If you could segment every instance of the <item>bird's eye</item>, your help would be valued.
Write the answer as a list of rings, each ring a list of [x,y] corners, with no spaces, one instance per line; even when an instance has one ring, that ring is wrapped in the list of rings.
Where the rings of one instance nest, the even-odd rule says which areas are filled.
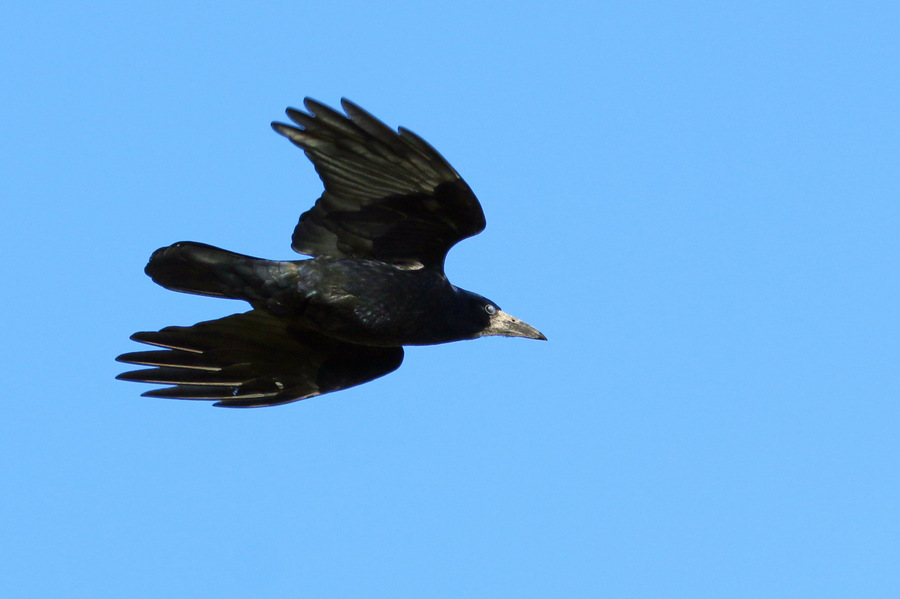
[[[492,315],[496,313],[497,309],[494,305],[490,304],[485,304],[484,308],[487,313],[487,314]]]

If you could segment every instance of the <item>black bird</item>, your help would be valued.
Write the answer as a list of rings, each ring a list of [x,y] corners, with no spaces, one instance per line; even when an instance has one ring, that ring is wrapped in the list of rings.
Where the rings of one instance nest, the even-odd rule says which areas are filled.
[[[282,404],[365,383],[395,370],[403,360],[403,345],[427,345],[494,335],[546,339],[538,330],[500,310],[493,301],[451,285],[443,271],[446,254],[454,244],[483,230],[486,222],[479,201],[456,171],[426,141],[402,127],[396,132],[353,103],[342,99],[345,115],[308,98],[304,102],[307,112],[289,108],[286,113],[297,126],[274,122],[272,127],[306,152],[326,188],[312,209],[302,215],[293,233],[292,249],[313,259],[294,261],[273,261],[246,256],[195,242],[180,242],[154,252],[144,271],[158,284],[175,291],[248,301],[252,311],[185,327],[168,327],[156,332],[137,332],[130,339],[165,349],[122,354],[117,361],[152,367],[122,374],[117,379],[171,385],[146,392],[145,396],[216,401],[215,406],[252,407]]]

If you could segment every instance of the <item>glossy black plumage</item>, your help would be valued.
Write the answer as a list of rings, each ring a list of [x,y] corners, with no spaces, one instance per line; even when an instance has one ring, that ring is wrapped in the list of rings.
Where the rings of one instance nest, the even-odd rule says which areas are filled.
[[[170,385],[144,394],[156,397],[211,400],[228,407],[266,406],[289,402],[357,385],[394,371],[403,359],[402,345],[427,345],[496,334],[545,339],[536,329],[502,312],[492,301],[451,285],[442,271],[446,254],[458,241],[483,231],[486,222],[478,200],[452,167],[426,142],[405,128],[395,132],[351,102],[342,101],[346,116],[307,98],[307,113],[288,108],[287,114],[299,127],[273,122],[273,128],[307,152],[326,188],[314,207],[302,215],[293,235],[292,248],[314,259],[295,261],[273,261],[250,257],[198,243],[181,242],[154,252],[145,270],[157,284],[176,291],[245,300],[254,308],[249,312],[185,327],[168,327],[160,331],[135,333],[133,339],[162,349],[122,354],[117,360],[151,368],[124,373],[119,379]]]

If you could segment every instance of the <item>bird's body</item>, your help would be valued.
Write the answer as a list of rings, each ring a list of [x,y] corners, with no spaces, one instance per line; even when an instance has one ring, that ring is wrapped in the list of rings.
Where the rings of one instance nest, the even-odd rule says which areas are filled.
[[[293,249],[314,256],[308,260],[274,261],[251,257],[194,242],[180,242],[155,251],[145,271],[155,282],[171,290],[248,301],[254,310],[190,327],[169,327],[158,332],[137,333],[131,338],[166,349],[123,354],[118,360],[153,367],[120,375],[121,379],[175,385],[145,393],[152,396],[214,400],[224,406],[262,406],[288,402],[360,384],[396,369],[402,360],[402,345],[425,345],[496,335],[544,338],[536,329],[502,312],[491,300],[451,285],[443,271],[444,255],[458,241],[483,230],[484,218],[477,200],[456,172],[425,142],[404,129],[397,134],[351,103],[343,101],[350,118],[307,99],[308,114],[289,109],[288,113],[302,128],[275,123],[273,127],[308,152],[327,188],[313,209],[303,215],[293,234]]]
[[[315,331],[346,342],[375,346],[426,345],[476,338],[490,318],[483,306],[491,303],[483,297],[455,287],[441,274],[429,269],[407,269],[376,260],[320,258],[295,261],[275,261],[245,256],[198,243],[180,242],[156,252],[147,268],[148,274],[162,286],[179,291],[248,301],[254,308],[266,311],[298,327]],[[462,310],[471,307],[469,318],[460,318]]]

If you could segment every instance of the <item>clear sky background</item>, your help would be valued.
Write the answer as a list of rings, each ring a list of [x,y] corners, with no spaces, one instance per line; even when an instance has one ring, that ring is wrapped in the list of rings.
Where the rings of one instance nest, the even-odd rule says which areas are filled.
[[[0,428],[0,597],[182,597],[612,597],[900,597],[900,6],[895,2],[349,2],[100,2],[14,2],[0,21],[0,172],[3,407]],[[399,371],[362,387],[277,408],[226,411],[201,403],[140,398],[148,386],[116,381],[116,355],[141,348],[127,338],[133,331],[196,323],[246,309],[245,304],[178,294],[158,288],[141,272],[152,250],[179,240],[197,240],[252,255],[294,260],[289,238],[298,217],[318,197],[322,186],[303,153],[268,128],[307,95],[334,106],[346,95],[391,126],[407,126],[433,144],[466,179],[484,204],[488,229],[451,251],[446,270],[454,284],[480,293],[544,331],[549,342],[499,338],[411,349]]]

